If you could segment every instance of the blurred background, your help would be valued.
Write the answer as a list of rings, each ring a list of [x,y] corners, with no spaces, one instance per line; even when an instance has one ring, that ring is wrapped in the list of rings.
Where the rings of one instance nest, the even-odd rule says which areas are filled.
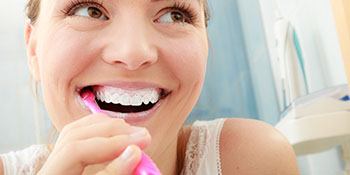
[[[339,39],[331,0],[209,0],[212,19],[209,23],[210,51],[208,68],[205,85],[200,100],[188,121],[213,119],[220,117],[238,117],[258,119],[276,126],[289,116],[288,112],[298,107],[298,99],[323,90],[347,84]],[[32,144],[45,142],[50,123],[40,101],[33,96],[24,45],[23,34],[25,0],[12,0],[2,2],[4,8],[0,12],[0,17],[2,21],[0,25],[0,51],[3,55],[0,59],[0,80],[1,84],[0,97],[5,100],[0,107],[2,114],[0,122],[0,153],[23,148]],[[298,154],[298,163],[302,175],[331,175],[344,174],[346,167],[343,159],[344,147],[334,144],[326,149]],[[286,132],[288,138],[289,131],[282,122],[280,129],[282,133]]]

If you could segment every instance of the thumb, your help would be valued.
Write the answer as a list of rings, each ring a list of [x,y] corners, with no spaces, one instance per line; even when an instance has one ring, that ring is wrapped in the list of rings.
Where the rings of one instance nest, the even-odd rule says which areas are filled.
[[[142,153],[139,147],[134,145],[130,145],[132,146],[129,146],[123,151],[121,155],[108,164],[108,166],[103,170],[96,174],[98,175],[132,175],[132,174],[139,163],[140,162]]]

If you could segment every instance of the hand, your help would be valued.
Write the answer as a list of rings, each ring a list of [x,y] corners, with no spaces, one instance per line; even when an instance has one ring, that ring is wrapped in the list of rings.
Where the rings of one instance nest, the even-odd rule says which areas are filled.
[[[121,155],[110,163],[103,169],[97,173],[95,174],[98,175],[131,175],[134,171],[140,161],[141,157],[141,152],[140,148],[134,145],[130,146],[128,146]]]
[[[59,175],[63,174],[68,175],[73,175],[82,174],[86,166],[110,162],[99,174],[104,174],[122,175],[131,174],[139,162],[141,157],[141,149],[145,148],[150,142],[150,135],[145,128],[131,126],[121,119],[114,119],[102,114],[92,114],[69,124],[64,127],[60,134],[51,154],[38,174],[42,174]]]

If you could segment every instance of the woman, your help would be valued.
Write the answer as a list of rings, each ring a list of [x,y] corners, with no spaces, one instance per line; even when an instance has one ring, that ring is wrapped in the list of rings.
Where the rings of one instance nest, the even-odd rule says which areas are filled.
[[[293,150],[285,139],[270,126],[257,121],[238,119],[219,119],[214,121],[198,122],[188,127],[183,127],[184,122],[198,99],[203,84],[208,54],[208,42],[206,26],[208,18],[206,0],[41,0],[29,0],[27,12],[30,20],[26,26],[25,35],[29,63],[32,76],[42,89],[45,106],[55,127],[60,133],[56,143],[49,150],[44,146],[35,147],[31,163],[19,166],[26,172],[44,174],[132,174],[140,159],[142,150],[151,156],[163,174],[263,174],[270,175],[274,174],[293,175],[298,174]],[[89,91],[95,94],[97,104],[104,110],[104,114],[92,114],[82,102],[81,91]],[[33,152],[33,147],[23,151],[2,156],[3,170],[8,174],[15,172],[10,157],[22,158],[27,152]]]

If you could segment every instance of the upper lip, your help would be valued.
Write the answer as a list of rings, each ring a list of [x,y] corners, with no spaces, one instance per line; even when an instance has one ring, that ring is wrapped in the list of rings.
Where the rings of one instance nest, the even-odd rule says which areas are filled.
[[[150,88],[154,88],[159,90],[166,94],[168,94],[172,91],[162,86],[155,83],[145,82],[133,82],[117,81],[113,81],[115,82],[110,82],[98,83],[87,85],[78,88],[78,92],[82,91],[80,90],[87,87],[93,87],[94,89],[100,87],[106,86],[118,88],[126,90],[137,90]]]

